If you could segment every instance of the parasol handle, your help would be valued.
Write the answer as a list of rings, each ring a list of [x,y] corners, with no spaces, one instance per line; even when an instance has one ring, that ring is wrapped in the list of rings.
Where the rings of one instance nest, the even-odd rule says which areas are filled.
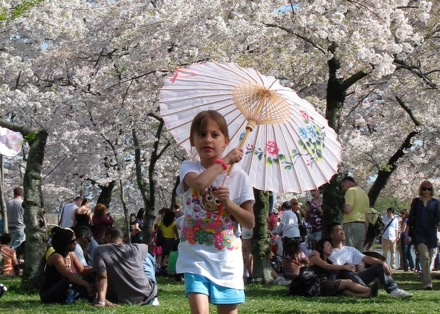
[[[256,122],[252,120],[250,120],[247,125],[246,128],[245,134],[244,135],[239,146],[240,150],[241,149],[243,148],[250,133],[251,132],[252,132],[256,124]],[[225,185],[227,180],[225,179],[229,178],[230,175],[233,169],[235,164],[232,164],[229,168],[227,174],[224,179],[222,185]]]

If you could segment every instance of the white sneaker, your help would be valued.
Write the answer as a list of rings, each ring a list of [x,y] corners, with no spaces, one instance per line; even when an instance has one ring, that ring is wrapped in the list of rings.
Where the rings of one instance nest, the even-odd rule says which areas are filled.
[[[409,298],[413,296],[412,294],[402,289],[396,289],[392,291],[391,290],[390,297],[395,298],[399,298],[403,299],[405,298]]]
[[[274,281],[274,283],[275,283],[279,285],[288,285],[292,282],[289,280],[288,280],[281,276],[277,277]]]
[[[284,282],[280,284],[286,286],[290,285],[292,280],[290,280],[284,279]]]
[[[156,297],[151,301],[150,305],[155,306],[159,306],[160,304],[157,297]]]

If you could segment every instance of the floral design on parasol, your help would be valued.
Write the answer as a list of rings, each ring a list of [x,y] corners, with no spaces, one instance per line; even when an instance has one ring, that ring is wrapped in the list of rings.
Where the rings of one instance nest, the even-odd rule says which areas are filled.
[[[15,156],[20,152],[23,142],[23,137],[21,133],[12,131],[6,128],[0,127],[0,154],[6,156],[11,157]]]
[[[275,77],[261,75],[256,69],[242,68],[233,63],[223,64],[207,62],[192,65],[187,68],[179,68],[172,77],[166,80],[160,92],[160,112],[167,129],[179,144],[184,148],[191,158],[197,158],[197,152],[191,147],[189,139],[191,122],[197,113],[206,110],[216,110],[224,116],[228,124],[230,139],[230,143],[226,149],[225,154],[234,147],[241,147],[244,151],[244,158],[237,165],[247,172],[254,187],[261,190],[281,193],[306,191],[316,188],[329,181],[336,172],[340,160],[341,148],[334,130],[328,126],[327,120],[318,113],[311,104],[297,95],[292,89],[282,86]]]

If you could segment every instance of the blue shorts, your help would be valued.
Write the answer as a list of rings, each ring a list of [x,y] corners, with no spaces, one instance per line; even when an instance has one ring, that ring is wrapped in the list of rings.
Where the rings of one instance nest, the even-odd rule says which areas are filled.
[[[205,277],[204,276],[187,273],[184,274],[185,295],[187,296],[192,293],[208,295],[210,303],[215,305],[230,304],[239,304],[244,303],[245,297],[244,290],[240,290],[231,288],[223,287],[215,284]]]

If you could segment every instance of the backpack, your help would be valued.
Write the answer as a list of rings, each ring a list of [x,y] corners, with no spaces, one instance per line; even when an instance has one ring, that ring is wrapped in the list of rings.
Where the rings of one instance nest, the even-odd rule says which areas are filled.
[[[385,230],[385,225],[383,221],[382,216],[374,209],[370,209],[370,214],[368,215],[372,215],[374,217],[375,221],[372,225],[373,229],[373,234],[375,237],[380,236],[382,235]],[[371,225],[371,221],[370,219],[370,223]]]
[[[366,251],[370,250],[374,243],[376,239],[382,235],[385,229],[385,225],[383,221],[382,217],[375,209],[371,208],[370,208],[368,213],[367,213],[369,221],[369,225],[365,241],[365,245],[364,250]]]
[[[312,268],[308,267],[301,267],[300,270],[299,275],[295,278],[292,281],[289,288],[289,295],[310,296],[308,297],[315,296],[319,296],[321,292],[320,289],[320,279],[316,273],[314,272]]]

